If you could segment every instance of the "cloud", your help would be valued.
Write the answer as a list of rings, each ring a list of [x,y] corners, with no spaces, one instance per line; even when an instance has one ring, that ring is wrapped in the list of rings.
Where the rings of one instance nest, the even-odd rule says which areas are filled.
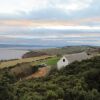
[[[18,34],[13,34],[15,35],[11,34],[12,35],[6,34],[2,34],[1,33],[0,38],[9,38],[22,39],[43,39],[41,40],[50,39],[52,40],[53,39],[66,39],[71,38],[69,39],[73,38],[71,39],[78,38],[93,38],[91,39],[96,38],[100,38],[100,34],[98,33],[93,34],[95,33],[82,33],[84,34],[80,33],[77,34],[73,33],[69,34],[71,33],[66,33],[64,34],[55,34],[49,35],[51,34],[39,35],[36,34],[32,35]]]
[[[70,21],[52,21],[46,20],[48,21],[42,20],[0,20],[0,26],[17,26],[15,27],[20,26],[27,26],[25,27],[31,26],[36,27],[41,26],[39,27],[44,26],[59,26],[60,25],[64,26],[68,26],[71,25],[69,26],[73,25],[71,26],[76,25],[79,23],[72,21],[74,22]]]
[[[100,6],[100,0],[9,0],[9,2],[6,1],[8,0],[6,0],[0,1],[0,43],[15,43],[38,44],[46,44],[50,45],[51,42],[51,44],[60,45],[64,45],[68,43],[69,45],[72,44],[84,44],[82,43],[89,44],[100,44],[100,40],[99,42],[100,36],[100,12],[99,14]]]
[[[46,19],[42,20],[34,20],[26,19],[28,20],[22,19],[24,20],[20,19],[17,19],[13,20],[15,19],[10,20],[12,19],[8,20],[7,19],[5,20],[0,20],[0,26],[12,26],[10,27],[14,26],[18,27],[19,26],[20,27],[21,26],[25,27],[23,26],[28,27],[29,26],[34,27],[38,27],[39,26],[40,27],[45,26],[43,27],[47,26],[51,27],[49,26],[57,26],[55,27],[60,26],[80,26],[78,25],[83,26],[94,26],[99,27],[100,25],[100,17],[93,17],[91,18],[82,18],[78,19],[74,20],[76,19],[70,20],[44,20]]]
[[[15,19],[21,19],[19,18],[24,19],[22,18],[27,19],[49,19],[53,20],[60,19],[60,20],[73,18],[73,13],[76,18],[78,16],[82,14],[79,14],[79,12],[81,13],[85,11],[87,11],[87,9],[91,8],[91,4],[93,4],[93,0],[9,0],[8,4],[7,2],[6,4],[6,0],[2,0],[4,1],[1,1],[0,6],[1,10],[0,8],[0,15],[1,19],[5,18],[5,19],[9,18],[8,19],[12,18]]]
[[[13,14],[17,13],[26,12],[27,13],[32,10],[32,9],[36,11],[37,10],[42,8],[40,7],[45,8],[47,5],[47,1],[49,0],[41,0],[43,1],[39,0],[9,0],[9,2],[8,2],[5,0],[1,1],[3,0],[0,0],[0,8],[1,6],[0,13],[3,14],[3,13],[6,14],[4,13],[10,14],[15,13]]]
[[[63,0],[63,3],[61,0],[57,5],[56,3],[55,7],[64,11],[67,13],[71,14],[71,13],[75,11],[79,11],[85,9],[89,7],[93,0],[66,0],[68,1]],[[56,0],[56,1],[57,1],[58,0]]]
[[[50,46],[53,45],[57,46],[72,45],[96,45],[100,46],[100,34],[98,33],[91,33],[93,34],[89,33],[77,33],[79,34],[75,33],[70,33],[72,34],[68,33],[64,33],[66,34],[43,34],[45,35],[39,34],[41,35],[37,34],[32,34],[34,35],[30,34],[16,34],[12,35],[14,34],[8,35],[10,34],[4,34],[0,35],[0,43],[15,44],[26,44],[31,45],[29,44],[34,45],[46,45]]]

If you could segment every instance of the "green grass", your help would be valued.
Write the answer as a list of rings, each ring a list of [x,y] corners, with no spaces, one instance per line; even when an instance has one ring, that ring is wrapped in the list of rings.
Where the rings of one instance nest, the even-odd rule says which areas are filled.
[[[61,57],[55,57],[47,59],[41,61],[37,61],[34,63],[33,64],[37,65],[40,64],[44,64],[42,63],[47,64],[47,66],[51,66],[56,65],[58,61],[60,58]]]
[[[52,65],[50,66],[55,65],[56,65],[59,59],[58,57],[53,57],[55,58],[48,59],[45,63],[48,65]]]

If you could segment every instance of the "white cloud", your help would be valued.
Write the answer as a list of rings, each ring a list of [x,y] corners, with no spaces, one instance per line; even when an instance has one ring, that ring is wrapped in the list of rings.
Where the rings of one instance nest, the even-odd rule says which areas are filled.
[[[34,11],[43,9],[51,7],[53,7],[53,8],[62,10],[66,12],[77,11],[77,10],[81,10],[88,7],[91,4],[92,0],[8,0],[10,1],[4,0],[0,0],[0,13],[6,14],[4,13],[8,14],[11,13],[9,14],[14,14],[19,12],[23,12],[28,13],[31,11]]]
[[[81,25],[77,26],[79,25],[75,26],[74,25],[72,26],[66,26],[62,25],[54,26],[53,25],[51,26],[47,25],[49,26],[37,26],[34,28],[41,29],[48,29],[61,30],[100,30],[100,26],[83,26]],[[32,27],[31,26],[31,28],[32,28]]]
[[[55,39],[61,40],[69,38],[75,39],[76,38],[80,39],[78,38],[94,38],[94,39],[98,37],[100,37],[100,34],[98,33],[77,33],[79,34],[71,33],[72,34],[68,33],[70,34],[66,33],[64,34],[55,34],[47,35],[49,34],[45,35],[41,36],[42,35],[33,35],[35,34],[31,35],[27,35],[19,34],[20,35],[14,34],[15,35],[11,34],[13,35],[7,34],[2,34],[1,33],[0,38],[9,38],[22,39],[36,39],[49,40],[57,40]]]
[[[93,0],[58,0],[54,0],[53,3],[55,6],[57,8],[70,14],[71,13],[74,11],[77,11],[82,10],[88,8],[91,4]],[[54,2],[56,1],[57,3]],[[58,1],[59,2],[57,2],[57,1]]]
[[[18,12],[26,12],[27,13],[32,10],[37,10],[42,8],[40,7],[44,8],[43,7],[45,8],[47,5],[47,1],[49,0],[8,0],[10,1],[4,0],[0,0],[0,13],[3,14],[14,14]]]
[[[48,32],[45,34],[49,35],[47,34],[51,32],[50,31],[56,34],[57,32],[63,34],[63,31],[67,33],[69,32],[67,31],[71,31],[71,33],[75,33],[79,31],[80,33],[84,31],[86,34],[89,33],[91,33],[92,36],[92,34],[91,32],[96,32],[94,33],[93,33],[94,37],[95,36],[97,31],[98,32],[100,32],[100,26],[77,26],[79,25],[76,26],[72,25],[74,26],[70,26],[58,25],[57,26],[51,25],[46,25],[48,26],[45,25],[41,26],[43,25],[37,26],[33,26],[35,25],[31,26],[33,25],[29,26],[25,26],[27,27],[23,26],[0,26],[0,34],[6,33],[10,34],[9,35],[13,33],[13,34],[16,33],[20,34],[23,33],[24,34],[25,32],[28,36],[28,33],[34,34],[35,33],[36,35],[37,32],[42,34],[41,31],[42,29],[42,32],[45,32],[43,33]],[[37,31],[34,31],[35,30]]]

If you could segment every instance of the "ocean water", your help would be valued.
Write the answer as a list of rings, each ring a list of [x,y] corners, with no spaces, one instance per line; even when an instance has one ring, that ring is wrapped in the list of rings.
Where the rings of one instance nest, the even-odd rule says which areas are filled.
[[[5,60],[14,59],[18,59],[22,57],[22,55],[26,53],[27,52],[29,51],[27,50],[22,50],[14,49],[0,48],[0,60]]]
[[[53,48],[55,47],[51,47],[47,46],[49,47],[39,46],[32,46],[26,47],[28,46],[24,47],[26,46],[22,47],[24,46],[20,47],[22,46],[19,47],[15,46],[16,47],[11,46],[13,47],[10,47],[6,45],[5,46],[3,45],[1,46],[0,44],[0,60],[6,60],[15,59],[19,59],[23,56],[22,55],[31,50],[37,50],[42,49]]]

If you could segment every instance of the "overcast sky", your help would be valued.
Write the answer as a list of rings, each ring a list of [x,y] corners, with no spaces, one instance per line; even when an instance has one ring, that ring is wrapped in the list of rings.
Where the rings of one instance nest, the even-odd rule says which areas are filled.
[[[55,45],[59,46],[70,45],[95,45],[100,46],[100,0],[0,0],[0,43],[3,44],[20,44],[39,45]]]

